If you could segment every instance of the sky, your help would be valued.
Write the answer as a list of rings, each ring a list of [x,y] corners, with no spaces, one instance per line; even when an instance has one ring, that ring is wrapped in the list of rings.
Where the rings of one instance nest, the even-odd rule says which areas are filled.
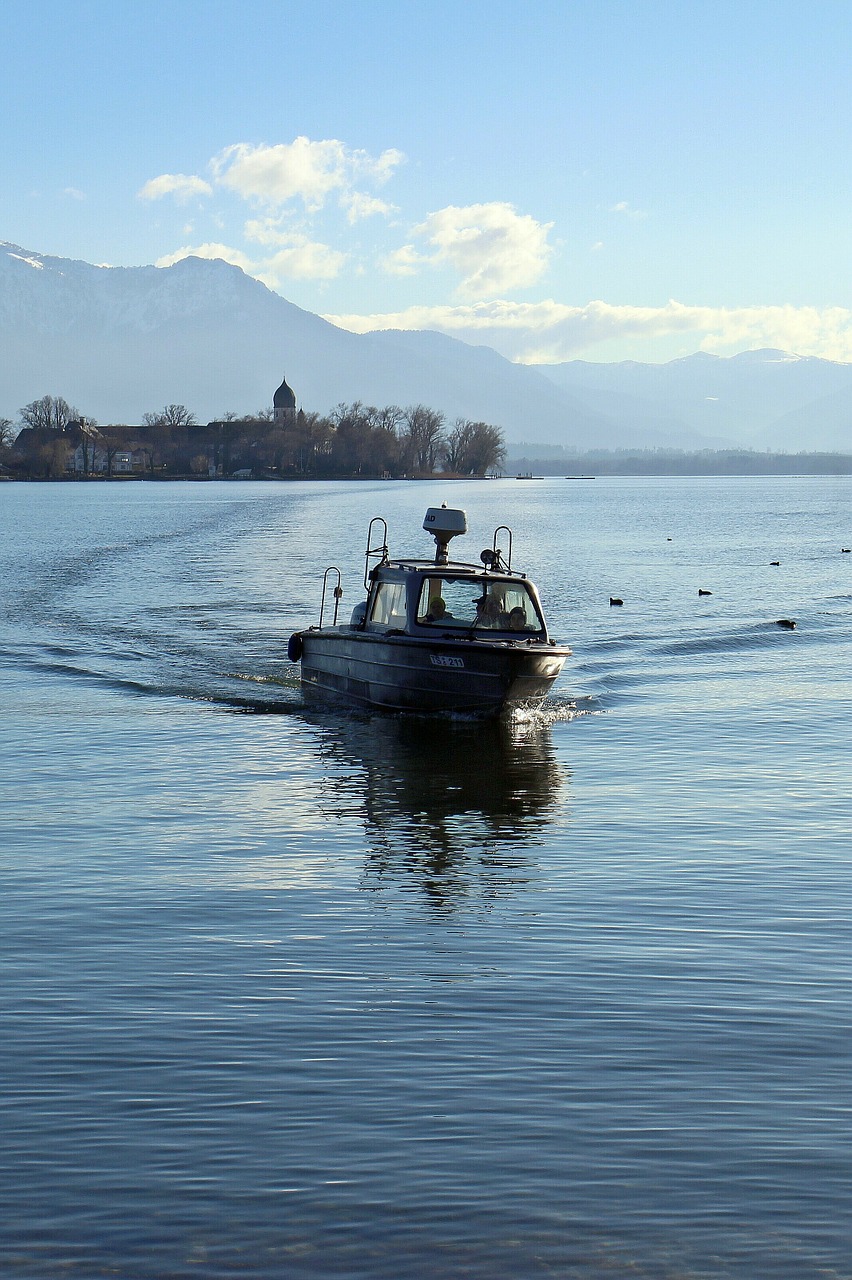
[[[230,260],[297,305],[356,331],[392,327],[436,329],[523,362],[669,360],[701,350],[723,355],[767,346],[846,362],[852,359],[852,10],[849,0],[544,0],[170,0],[2,0],[0,96],[0,238],[32,251],[117,266],[168,265],[189,253]]]

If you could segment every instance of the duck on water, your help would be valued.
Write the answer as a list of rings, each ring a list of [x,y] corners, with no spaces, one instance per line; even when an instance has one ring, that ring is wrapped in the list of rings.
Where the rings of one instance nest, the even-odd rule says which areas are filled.
[[[348,623],[338,624],[341,573],[335,566],[325,570],[319,624],[292,634],[287,648],[291,662],[301,661],[301,680],[305,698],[348,702],[387,710],[491,716],[540,706],[572,651],[550,639],[536,588],[525,574],[512,570],[512,531],[505,525],[495,530],[492,547],[482,552],[479,565],[449,560],[449,543],[453,537],[468,532],[465,511],[443,507],[428,508],[422,527],[436,539],[434,560],[391,559],[387,544],[387,526],[383,517],[374,517],[368,528],[364,580],[366,599],[356,606]],[[331,624],[324,623],[326,610],[332,613]]]

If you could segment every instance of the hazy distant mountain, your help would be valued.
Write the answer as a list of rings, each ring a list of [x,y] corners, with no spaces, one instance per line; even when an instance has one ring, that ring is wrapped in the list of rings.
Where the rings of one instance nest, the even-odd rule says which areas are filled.
[[[760,449],[852,451],[852,364],[798,356],[775,350],[758,350],[724,358],[701,353],[660,365],[635,363],[599,364],[581,361],[538,367],[557,384],[605,414],[617,416],[619,401],[638,424],[642,412],[655,414],[658,421],[670,418],[706,436],[725,437],[741,446]]]
[[[690,449],[732,445],[852,449],[845,405],[852,407],[852,366],[762,351],[728,359],[699,355],[664,365],[570,363],[535,367],[512,364],[487,347],[475,347],[437,333],[390,331],[356,336],[304,311],[228,263],[189,258],[168,267],[113,268],[49,256],[0,242],[0,416],[16,419],[21,406],[46,394],[62,396],[82,412],[102,422],[135,422],[168,403],[183,403],[203,422],[229,412],[250,413],[267,406],[284,374],[304,408],[324,412],[343,400],[380,405],[422,403],[443,411],[449,420],[462,416],[502,426],[510,444],[529,441],[569,449],[675,447]]]
[[[624,413],[612,416],[555,385],[542,371],[510,363],[492,351],[431,332],[348,333],[293,305],[229,263],[188,258],[166,269],[97,267],[0,243],[0,415],[15,419],[21,406],[45,394],[61,395],[82,412],[103,422],[139,422],[143,414],[173,402],[185,404],[203,422],[228,412],[251,413],[271,403],[273,391],[285,373],[303,407],[325,412],[341,401],[360,401],[375,405],[425,403],[452,418],[463,416],[500,425],[510,441],[533,440],[579,448],[666,445],[697,447],[704,443],[690,428]]]
[[[808,450],[852,453],[852,391],[848,386],[791,409],[777,418],[758,437],[756,446],[774,450],[796,452],[802,449],[801,441],[806,440]]]

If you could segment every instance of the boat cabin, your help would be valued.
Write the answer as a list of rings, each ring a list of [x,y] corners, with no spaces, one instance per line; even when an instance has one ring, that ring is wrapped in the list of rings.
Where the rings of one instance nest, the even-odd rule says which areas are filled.
[[[514,638],[546,639],[546,632],[540,604],[533,586],[520,575],[486,573],[476,566],[438,565],[431,562],[398,562],[392,566],[380,566],[375,571],[367,601],[359,607],[352,621],[370,631],[396,630],[410,634],[458,633],[462,639],[464,634],[507,632]]]

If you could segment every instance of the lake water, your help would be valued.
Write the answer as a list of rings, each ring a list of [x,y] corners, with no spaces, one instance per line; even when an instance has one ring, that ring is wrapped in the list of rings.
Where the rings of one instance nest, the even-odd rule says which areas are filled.
[[[376,483],[0,485],[0,1150],[0,1275],[25,1280],[181,1277],[547,1280],[835,1280],[852,1276],[852,671],[852,479],[812,478]],[[305,710],[285,645],[291,629],[315,621],[324,566],[343,570],[346,614],[360,597],[367,521],[386,516],[392,552],[430,555],[422,514],[442,501],[466,508],[471,532],[455,549],[473,560],[503,522],[514,528],[514,561],[539,583],[552,633],[575,650],[542,717],[501,727]]]

